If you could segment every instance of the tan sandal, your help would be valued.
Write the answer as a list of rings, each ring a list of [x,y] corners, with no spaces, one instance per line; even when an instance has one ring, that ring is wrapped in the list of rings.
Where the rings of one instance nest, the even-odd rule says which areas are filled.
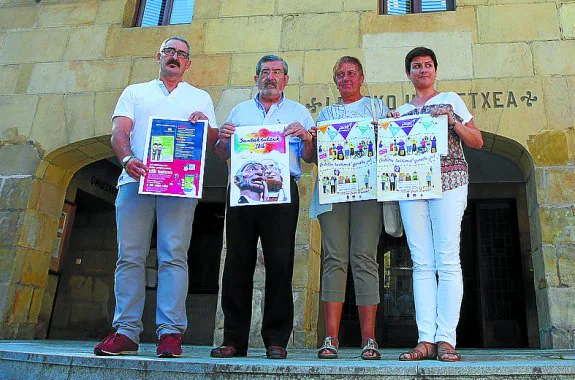
[[[429,359],[431,360],[436,359],[437,355],[437,349],[435,344],[428,342],[422,341],[417,344],[413,349],[407,352],[402,353],[399,357],[399,361],[412,361],[425,360]]]
[[[439,341],[437,344],[437,350],[438,354],[437,359],[444,362],[456,362],[461,360],[461,356],[450,343],[443,341]]]
[[[323,344],[318,351],[317,355],[319,359],[338,359],[338,351],[339,345],[338,338],[329,336],[324,339]]]

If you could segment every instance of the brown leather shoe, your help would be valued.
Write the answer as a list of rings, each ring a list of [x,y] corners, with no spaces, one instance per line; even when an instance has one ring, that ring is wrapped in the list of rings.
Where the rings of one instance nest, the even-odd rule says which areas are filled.
[[[268,359],[285,359],[287,356],[287,351],[284,347],[278,346],[269,346],[266,351],[266,355]]]
[[[218,347],[211,350],[210,356],[216,358],[226,358],[239,357],[243,357],[247,356],[247,350],[242,350],[233,346],[226,346],[222,345]]]

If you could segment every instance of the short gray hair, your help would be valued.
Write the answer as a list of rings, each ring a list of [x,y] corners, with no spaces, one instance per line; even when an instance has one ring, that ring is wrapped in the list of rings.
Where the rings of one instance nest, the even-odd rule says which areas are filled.
[[[362,77],[364,77],[363,67],[359,59],[355,57],[349,56],[341,56],[336,62],[333,68],[333,81],[337,84],[336,76],[340,66],[346,63],[354,64],[357,68]]]
[[[185,38],[178,36],[173,36],[163,41],[160,47],[160,51],[162,50],[169,41],[174,40],[180,41],[186,44],[186,45],[188,49],[188,53],[191,53],[191,50],[190,46],[188,42]]]
[[[256,66],[256,75],[260,74],[262,64],[268,62],[280,61],[282,63],[284,71],[284,75],[288,75],[288,65],[287,63],[282,57],[274,55],[265,55],[259,60]]]

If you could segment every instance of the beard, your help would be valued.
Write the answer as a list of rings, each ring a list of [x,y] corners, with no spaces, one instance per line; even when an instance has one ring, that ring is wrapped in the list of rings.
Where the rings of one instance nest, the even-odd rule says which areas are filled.
[[[259,83],[258,87],[259,91],[262,96],[267,97],[274,97],[283,92],[279,90],[277,81],[273,80],[268,80]]]

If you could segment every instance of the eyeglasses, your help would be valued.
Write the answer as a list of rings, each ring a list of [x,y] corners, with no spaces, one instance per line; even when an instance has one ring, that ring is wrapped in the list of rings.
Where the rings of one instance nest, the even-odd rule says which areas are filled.
[[[259,75],[264,77],[269,76],[270,72],[271,73],[275,76],[284,75],[284,70],[280,69],[276,69],[272,70],[268,69],[262,69]]]
[[[178,58],[187,59],[189,58],[189,53],[182,50],[178,50],[174,48],[168,47],[161,50],[161,51],[164,55],[173,56],[177,54],[177,56]]]

